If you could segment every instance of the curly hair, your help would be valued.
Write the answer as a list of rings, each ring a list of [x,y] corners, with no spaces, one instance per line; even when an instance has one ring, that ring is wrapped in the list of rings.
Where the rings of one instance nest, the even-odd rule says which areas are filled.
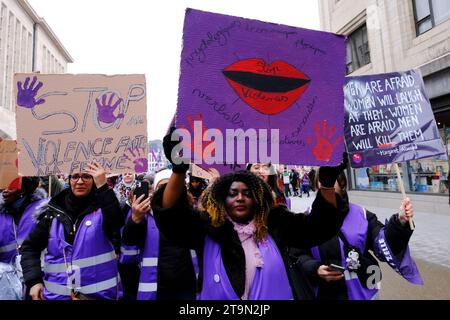
[[[256,238],[258,242],[264,240],[268,233],[268,217],[270,210],[274,207],[275,203],[271,190],[267,184],[251,172],[245,171],[238,171],[236,172],[227,174],[218,179],[212,186],[205,191],[200,200],[199,205],[200,210],[207,212],[210,217],[213,227],[219,227],[225,223],[227,215],[225,204],[225,200],[229,192],[229,189],[233,182],[242,182],[249,188],[252,200],[254,201],[253,211],[256,228]]]

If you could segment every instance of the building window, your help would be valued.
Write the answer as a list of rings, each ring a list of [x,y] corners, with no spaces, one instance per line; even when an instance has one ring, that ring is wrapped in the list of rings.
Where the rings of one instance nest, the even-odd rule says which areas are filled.
[[[7,33],[8,41],[7,39],[6,58],[5,86],[4,97],[4,107],[9,110],[13,110],[11,98],[12,94],[12,81],[13,83],[12,75],[14,71],[12,70],[13,64],[14,40],[15,29],[14,31],[15,24],[15,17],[13,13],[9,11],[8,26]]]
[[[348,36],[347,51],[347,63],[346,61],[347,69],[347,74],[351,73],[363,66],[368,64],[371,62],[370,57],[370,52],[367,33],[367,29],[366,25],[364,25],[358,29]]]
[[[55,59],[52,53],[50,61],[50,71],[51,73],[55,73]]]
[[[438,157],[407,161],[398,165],[400,169],[405,188],[407,192],[416,193],[422,193],[448,195],[448,190],[447,177],[449,173],[449,165],[447,160],[442,160]],[[391,164],[377,165],[371,167],[358,169],[353,169],[353,173],[355,181],[355,190],[390,191],[399,192],[397,181],[397,176]]]
[[[22,40],[21,47],[21,66],[20,71],[22,72],[26,72],[27,70],[27,37],[28,35],[25,26],[22,26],[22,30],[21,39]]]
[[[414,10],[416,27],[416,31],[417,35],[422,34],[443,22],[450,19],[450,1],[446,0],[413,0],[414,6]]]
[[[20,72],[21,72],[21,62],[20,58],[21,54],[21,23],[17,17],[16,20],[16,24],[14,42],[14,56],[13,69],[13,73]]]
[[[33,44],[32,35],[29,31],[28,33],[27,52],[27,72],[31,72],[33,67],[33,58],[34,60],[33,53],[33,47],[32,49]]]

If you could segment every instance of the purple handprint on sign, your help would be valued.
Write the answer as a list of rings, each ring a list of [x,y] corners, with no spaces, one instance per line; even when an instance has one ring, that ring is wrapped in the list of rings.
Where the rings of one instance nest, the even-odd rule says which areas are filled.
[[[43,82],[39,82],[34,88],[35,83],[36,85],[37,78],[35,75],[30,85],[29,84],[30,79],[28,76],[25,81],[22,88],[22,82],[20,81],[17,82],[18,89],[17,96],[17,105],[24,108],[33,109],[37,105],[45,103],[45,99],[40,99],[36,101],[36,96],[39,89],[43,86]]]
[[[101,104],[100,101],[97,97],[96,102],[98,113],[97,112],[98,117],[97,117],[99,122],[108,123],[106,124],[114,123],[117,119],[122,118],[124,118],[124,113],[119,113],[116,117],[114,114],[115,111],[120,104],[123,100],[124,99],[120,98],[112,105],[112,102],[115,95],[116,94],[112,93],[107,104],[106,105],[107,94],[102,95],[102,100]]]
[[[148,171],[148,162],[146,150],[143,148],[138,148],[132,149],[130,147],[124,155],[127,160],[133,163],[134,167],[134,172],[139,173],[144,173]]]

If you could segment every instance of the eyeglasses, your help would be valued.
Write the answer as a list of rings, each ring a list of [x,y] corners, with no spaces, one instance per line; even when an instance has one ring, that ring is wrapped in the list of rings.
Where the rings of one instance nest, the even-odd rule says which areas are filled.
[[[76,182],[81,178],[83,182],[86,182],[91,180],[92,178],[92,176],[88,174],[76,174],[71,176],[71,181]]]

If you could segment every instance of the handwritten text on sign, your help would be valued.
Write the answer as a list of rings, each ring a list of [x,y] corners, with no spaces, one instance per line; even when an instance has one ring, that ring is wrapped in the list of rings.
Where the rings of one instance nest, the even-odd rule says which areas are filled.
[[[414,71],[410,71],[402,73],[397,73],[347,78],[345,89],[346,140],[351,159],[352,167],[361,167],[378,164],[404,161],[436,155],[443,153],[442,145],[428,98],[426,96],[422,80],[419,74]]]

